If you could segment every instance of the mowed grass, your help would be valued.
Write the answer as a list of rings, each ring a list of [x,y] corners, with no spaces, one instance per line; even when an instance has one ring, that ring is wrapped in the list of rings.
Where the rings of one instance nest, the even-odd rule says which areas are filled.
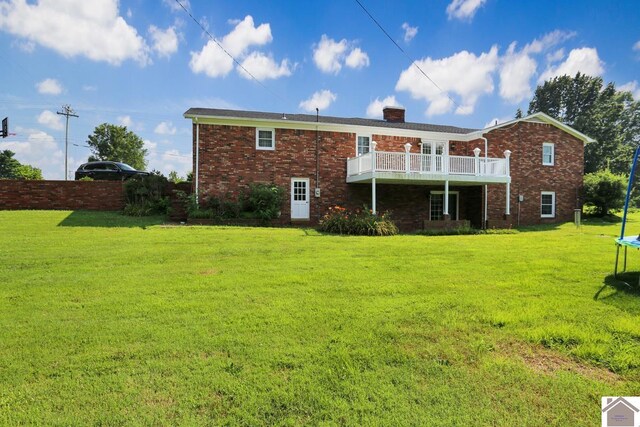
[[[306,229],[164,226],[159,218],[139,220],[110,213],[31,211],[0,211],[0,424],[99,425],[599,425],[601,395],[640,395],[640,294],[637,287],[640,253],[629,251],[628,286],[611,278],[619,224],[587,224],[578,230],[571,224],[506,235],[432,237],[407,235],[382,238],[328,236]],[[629,235],[640,232],[640,215],[633,216],[628,226]]]

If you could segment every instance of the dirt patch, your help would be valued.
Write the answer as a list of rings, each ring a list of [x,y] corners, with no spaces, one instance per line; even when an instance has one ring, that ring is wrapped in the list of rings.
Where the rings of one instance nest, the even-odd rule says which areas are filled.
[[[589,379],[605,382],[615,382],[621,379],[618,375],[604,368],[591,365],[577,361],[569,357],[543,347],[529,344],[522,342],[515,341],[513,342],[505,342],[497,344],[496,351],[511,358],[516,358],[520,360],[531,369],[535,371],[550,375],[563,371],[577,373]]]
[[[206,275],[204,276],[210,275],[214,275],[219,274],[219,270],[217,269],[211,268],[213,269],[209,269],[199,272],[200,275]]]

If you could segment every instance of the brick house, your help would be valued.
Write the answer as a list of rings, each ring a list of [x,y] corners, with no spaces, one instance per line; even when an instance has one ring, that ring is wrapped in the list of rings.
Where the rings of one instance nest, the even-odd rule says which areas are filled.
[[[183,115],[193,123],[194,188],[201,201],[210,196],[235,198],[253,182],[274,183],[285,188],[288,196],[282,210],[281,223],[314,224],[334,205],[356,208],[366,205],[376,211],[390,211],[400,229],[408,231],[425,228],[448,227],[468,223],[475,227],[554,223],[572,220],[574,208],[580,208],[585,143],[592,142],[590,138],[542,113],[538,113],[481,130],[438,125],[405,122],[403,109],[386,107],[383,120],[198,108],[191,108]]]

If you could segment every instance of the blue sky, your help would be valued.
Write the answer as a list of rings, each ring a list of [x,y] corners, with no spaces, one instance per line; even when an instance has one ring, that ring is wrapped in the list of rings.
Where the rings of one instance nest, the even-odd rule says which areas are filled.
[[[35,0],[0,0],[0,116],[9,116],[11,137],[0,141],[0,148],[13,150],[20,161],[42,168],[46,179],[64,178],[64,120],[55,112],[68,103],[80,117],[70,119],[69,146],[70,173],[90,155],[85,139],[102,122],[125,124],[146,141],[150,169],[186,174],[191,164],[191,127],[181,115],[190,107],[232,108],[290,113],[321,110],[321,114],[351,117],[378,117],[384,104],[404,106],[407,120],[479,128],[491,123],[511,119],[518,106],[525,111],[537,84],[556,75],[581,72],[602,77],[631,92],[640,100],[640,8],[637,1],[548,1],[528,2],[496,0],[390,1],[360,0],[408,56],[402,53],[369,18],[355,0],[301,2],[297,1],[180,1],[259,82],[245,75],[173,0]],[[439,87],[424,78],[407,57],[414,59]]]

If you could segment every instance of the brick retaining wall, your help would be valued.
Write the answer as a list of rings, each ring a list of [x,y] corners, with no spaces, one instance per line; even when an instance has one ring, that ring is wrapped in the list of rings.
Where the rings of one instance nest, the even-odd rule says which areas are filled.
[[[119,181],[51,181],[19,180],[0,180],[0,210],[40,209],[63,210],[87,210],[118,211],[124,208],[124,200],[123,183]]]

